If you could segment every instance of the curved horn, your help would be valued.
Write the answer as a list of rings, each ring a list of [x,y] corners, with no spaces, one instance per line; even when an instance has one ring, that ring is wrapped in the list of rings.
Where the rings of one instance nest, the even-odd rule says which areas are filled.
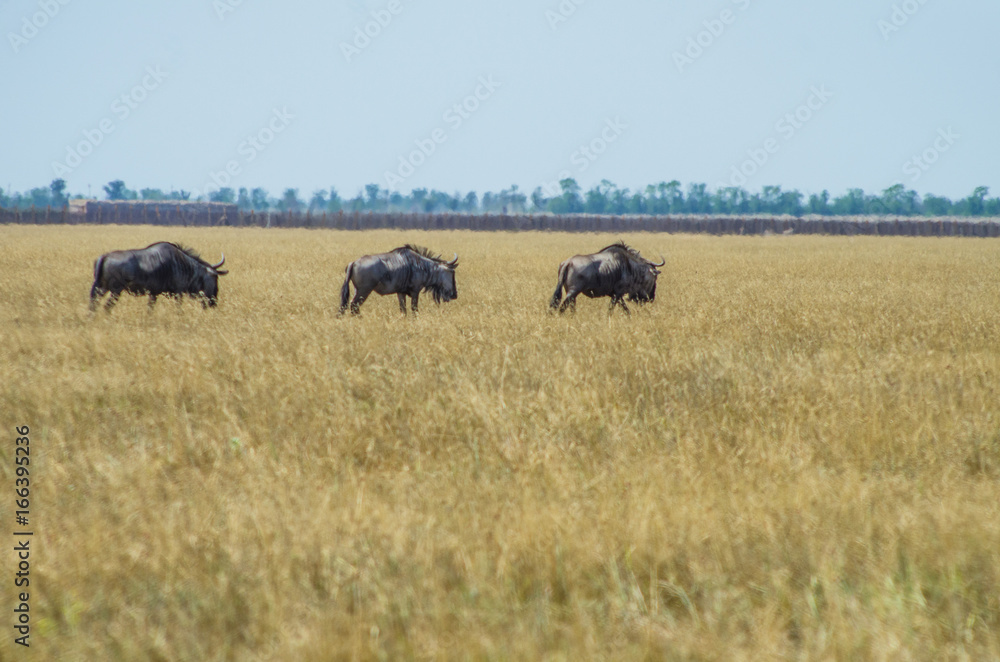
[[[220,262],[214,265],[211,265],[212,269],[217,270],[223,265],[225,261],[225,256],[223,252],[222,254],[222,258]]]
[[[454,259],[446,263],[448,266],[452,266],[453,267],[457,266],[458,261],[458,257],[457,253],[454,253]]]
[[[665,265],[665,260],[661,253],[661,263],[657,264],[650,262],[650,265],[656,267],[661,267]]]

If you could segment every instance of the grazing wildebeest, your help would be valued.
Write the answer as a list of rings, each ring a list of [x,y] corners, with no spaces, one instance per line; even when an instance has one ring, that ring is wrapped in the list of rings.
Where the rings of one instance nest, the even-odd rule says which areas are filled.
[[[206,262],[193,250],[174,243],[158,242],[143,249],[115,251],[104,254],[95,261],[94,280],[90,296],[90,309],[96,310],[97,302],[108,291],[112,294],[106,305],[106,310],[111,310],[123,291],[138,295],[149,294],[149,305],[152,309],[158,295],[163,294],[179,299],[185,294],[201,298],[203,307],[216,306],[218,294],[218,277],[229,272],[220,268],[226,260],[224,255],[219,263],[212,265]]]
[[[617,304],[628,314],[630,312],[625,303],[626,296],[633,302],[643,303],[655,300],[656,280],[660,272],[656,269],[666,263],[663,259],[658,265],[642,258],[638,251],[620,242],[606,247],[597,253],[588,255],[576,255],[560,264],[558,275],[558,283],[550,304],[551,309],[558,309],[561,314],[567,309],[575,310],[576,297],[581,293],[591,298],[611,296],[610,313]],[[567,296],[560,306],[564,288]]]
[[[408,244],[387,253],[364,256],[350,263],[346,269],[346,276],[341,291],[340,315],[346,311],[350,294],[350,286],[353,282],[356,291],[350,306],[352,315],[358,314],[361,305],[373,291],[381,295],[397,294],[400,310],[406,315],[406,296],[411,296],[411,306],[414,313],[418,313],[418,299],[422,290],[430,290],[436,303],[451,301],[457,298],[455,270],[458,264],[458,256],[447,262],[427,249]]]

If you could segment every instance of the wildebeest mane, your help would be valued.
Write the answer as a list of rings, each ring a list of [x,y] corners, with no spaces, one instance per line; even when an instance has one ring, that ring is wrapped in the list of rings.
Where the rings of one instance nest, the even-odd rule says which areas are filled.
[[[642,259],[638,250],[631,247],[622,241],[619,241],[606,247],[597,252],[613,251],[612,250],[622,251],[638,259]]]
[[[406,251],[410,251],[438,263],[444,264],[447,262],[442,259],[440,255],[434,253],[428,248],[406,243],[405,245],[397,248],[392,252]]]
[[[200,256],[200,254],[192,248],[183,244],[175,242],[156,242],[159,243],[168,243],[189,257],[203,265],[210,267],[212,266]],[[150,247],[157,245],[155,243],[150,245]]]

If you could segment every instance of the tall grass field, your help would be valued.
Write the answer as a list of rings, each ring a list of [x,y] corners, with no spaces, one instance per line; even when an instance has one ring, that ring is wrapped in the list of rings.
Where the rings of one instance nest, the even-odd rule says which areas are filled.
[[[0,488],[3,660],[330,660],[471,659],[494,660],[1000,660],[1000,243],[986,239],[365,231],[101,226],[0,226]],[[227,255],[218,309],[162,298],[150,312],[144,298],[124,296],[110,314],[87,310],[95,257],[113,249],[140,248],[160,239],[189,244],[212,263]],[[419,317],[400,315],[396,298],[371,296],[359,317],[337,318],[345,265],[363,254],[387,251],[406,242],[458,257],[458,300],[437,306],[425,295]],[[575,316],[548,314],[559,263],[574,254],[594,252],[620,238],[655,260],[666,257],[655,303],[608,315],[609,300],[579,299]],[[31,429],[30,649],[14,643],[15,570],[15,426]]]

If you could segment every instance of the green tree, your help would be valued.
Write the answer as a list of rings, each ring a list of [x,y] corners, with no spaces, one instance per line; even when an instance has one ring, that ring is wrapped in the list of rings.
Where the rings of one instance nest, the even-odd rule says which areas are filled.
[[[533,212],[537,213],[547,211],[548,209],[549,200],[546,196],[541,186],[537,186],[532,192],[530,198]]]
[[[989,193],[989,187],[985,186],[977,186],[972,193],[967,199],[967,204],[968,214],[972,216],[978,216],[983,215],[985,208],[985,200]]]
[[[793,190],[782,192],[779,201],[779,213],[792,215],[798,217],[802,216],[804,210],[802,203],[803,194],[794,189]]]
[[[236,197],[235,191],[232,188],[224,187],[216,191],[211,192],[208,197],[210,202],[231,204],[235,203]]]
[[[781,213],[781,199],[782,193],[781,186],[773,185],[766,185],[762,187],[761,198],[764,212],[773,214],[777,214]]]
[[[498,196],[502,211],[505,210],[510,213],[523,213],[526,208],[527,198],[519,189],[518,185],[514,184],[508,189],[502,190]]]
[[[565,209],[564,213],[579,213],[583,211],[583,203],[580,196],[581,189],[575,179],[571,178],[566,178],[560,181],[560,186],[562,193],[560,198]]]
[[[687,212],[694,214],[710,213],[711,209],[710,197],[707,192],[707,185],[703,183],[690,183],[688,188],[687,203]]]
[[[984,200],[984,215],[994,217],[1000,216],[1000,198],[996,197]]]
[[[406,197],[398,191],[394,191],[388,192],[389,207],[393,210],[398,211],[409,211],[409,206]]]
[[[662,185],[663,189],[661,195],[667,199],[669,204],[669,212],[675,214],[684,212],[685,208],[685,202],[681,183],[675,179]]]
[[[628,204],[630,196],[630,192],[628,188],[620,189],[615,185],[608,193],[609,200],[608,211],[613,214],[625,214],[628,210]]]
[[[635,191],[629,199],[627,208],[629,214],[647,214],[648,212],[645,198],[642,193]]]
[[[930,194],[925,194],[923,201],[923,209],[925,214],[929,216],[946,216],[952,214],[953,203],[949,198],[941,196],[937,196]]]
[[[30,190],[28,194],[28,205],[36,207],[46,207],[52,204],[51,192],[49,188],[45,187],[38,187]]]
[[[380,194],[380,186],[377,184],[367,184],[365,187],[365,199],[366,207],[371,210],[375,210],[380,208],[379,202]]]
[[[286,188],[283,194],[277,205],[278,211],[296,213],[301,211],[305,204],[298,198],[298,189],[294,188]]]
[[[659,214],[668,214],[671,212],[672,196],[671,185],[675,182],[668,183],[662,181],[655,185],[650,185],[646,187],[647,206],[650,213]],[[676,182],[677,186],[680,186],[679,182]]]
[[[126,199],[127,189],[124,180],[113,180],[103,187],[108,200],[122,200]]]
[[[327,200],[327,210],[330,212],[336,212],[342,210],[343,203],[336,189],[331,186]]]
[[[359,212],[366,209],[366,202],[363,193],[359,192],[355,197],[350,199],[347,203],[347,207],[350,211]]]
[[[422,212],[427,210],[425,206],[428,200],[428,190],[425,188],[418,188],[412,190],[410,195],[413,207],[417,211]]]
[[[713,197],[712,206],[714,211],[718,213],[732,214],[747,213],[749,208],[749,200],[746,191],[739,187],[725,187],[717,192]]]
[[[68,197],[65,192],[67,185],[65,179],[53,179],[49,186],[51,199],[53,206],[61,207],[68,205]]]
[[[456,211],[460,205],[461,199],[459,193],[452,195],[442,191],[432,190],[430,194],[431,207],[433,211]]]
[[[320,189],[313,192],[313,193],[308,206],[309,210],[315,212],[325,210],[328,202],[326,197],[326,193],[325,189]]]
[[[251,201],[252,209],[256,211],[268,211],[270,207],[270,202],[267,190],[260,187],[256,187],[251,192]]]
[[[884,190],[882,194],[882,201],[885,207],[887,213],[898,215],[912,215],[918,213],[919,209],[919,201],[918,194],[914,191],[906,191],[904,184],[896,184]]]
[[[241,211],[249,211],[253,208],[252,203],[248,189],[245,187],[239,187],[236,204]]]
[[[863,189],[854,188],[849,190],[845,195],[835,198],[833,205],[833,212],[837,215],[859,215],[867,212],[866,205],[866,197]]]
[[[608,206],[608,199],[605,191],[599,186],[594,186],[586,192],[584,202],[584,212],[592,214],[603,214],[607,212]]]
[[[477,194],[474,192],[470,192],[463,198],[461,207],[464,212],[473,213],[479,211],[479,202]]]
[[[820,194],[810,194],[808,205],[808,210],[810,214],[825,215],[830,215],[832,211],[830,207],[830,195],[827,190],[823,190]]]

